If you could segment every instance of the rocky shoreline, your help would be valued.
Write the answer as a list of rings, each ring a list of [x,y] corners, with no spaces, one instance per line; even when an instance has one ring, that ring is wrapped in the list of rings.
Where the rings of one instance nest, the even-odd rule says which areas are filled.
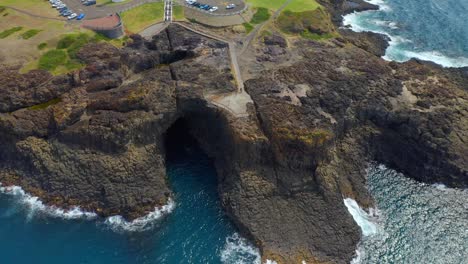
[[[275,66],[244,82],[252,101],[247,106],[249,116],[237,117],[213,104],[207,99],[235,92],[236,88],[230,68],[228,47],[225,43],[197,35],[177,25],[171,25],[150,41],[134,35],[126,47],[119,49],[105,43],[91,44],[77,54],[87,67],[70,75],[54,76],[39,70],[20,75],[15,68],[3,68],[0,72],[0,158],[0,181],[5,185],[19,185],[48,204],[68,208],[78,205],[101,216],[121,215],[130,220],[141,216],[166,203],[172,193],[166,182],[164,138],[167,130],[178,120],[183,119],[206,153],[214,158],[218,174],[219,194],[225,210],[241,232],[261,249],[263,257],[283,263],[350,263],[360,238],[360,231],[343,203],[343,197],[353,198],[365,207],[373,206],[373,201],[366,189],[366,172],[369,162],[377,161],[420,181],[464,188],[468,185],[468,94],[467,90],[468,76],[463,70],[447,69],[414,60],[404,63],[387,62],[380,58],[383,46],[373,35],[342,31],[341,37],[326,41],[298,39],[286,41],[279,35],[258,44],[257,58],[283,57],[285,53],[265,54],[271,50],[294,49],[302,58],[288,66]],[[349,11],[345,1],[334,1],[328,8],[334,17]],[[355,5],[353,11],[374,7]]]

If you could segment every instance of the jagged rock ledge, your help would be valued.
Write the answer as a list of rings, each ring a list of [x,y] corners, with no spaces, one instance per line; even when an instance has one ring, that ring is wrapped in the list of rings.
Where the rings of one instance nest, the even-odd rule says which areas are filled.
[[[164,137],[169,127],[182,117],[207,154],[214,157],[218,174],[219,194],[226,211],[242,233],[258,245],[264,257],[283,263],[325,263],[350,263],[361,233],[343,203],[343,197],[352,197],[365,207],[373,203],[365,187],[365,172],[368,162],[376,160],[421,181],[445,183],[450,186],[467,187],[468,130],[467,75],[461,71],[447,70],[413,61],[403,64],[386,62],[342,38],[327,42],[297,40],[292,46],[300,48],[302,59],[291,66],[274,68],[244,83],[253,101],[247,105],[249,117],[236,117],[213,105],[206,98],[237,91],[230,70],[226,44],[196,35],[173,24],[149,42],[136,35],[126,47],[119,50],[107,44],[92,44],[77,54],[88,65],[82,70],[65,76],[52,76],[42,71],[34,71],[21,75],[14,69],[1,70],[0,105],[0,182],[18,185],[51,204],[67,208],[77,205],[105,216],[119,214],[128,219],[134,219],[165,203],[172,194],[166,183]]]

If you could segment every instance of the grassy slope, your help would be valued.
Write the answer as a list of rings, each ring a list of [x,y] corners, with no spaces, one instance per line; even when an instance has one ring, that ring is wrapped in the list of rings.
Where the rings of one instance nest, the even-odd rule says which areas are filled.
[[[293,0],[285,9],[285,10],[289,10],[295,12],[300,12],[304,11],[313,10],[320,6],[315,0]],[[276,10],[280,8],[286,1],[287,0],[246,0],[246,2],[250,4],[254,7],[262,7],[267,8],[271,10]]]
[[[302,12],[307,11],[314,10],[320,6],[315,0],[294,0],[284,9],[294,12]]]
[[[155,3],[150,3],[142,5],[124,12],[121,15],[125,26],[127,30],[133,33],[137,33],[154,23],[162,21],[164,17],[164,2],[157,2]]]
[[[254,7],[262,7],[267,8],[271,10],[276,10],[280,8],[286,1],[287,0],[246,0],[247,3]]]
[[[175,20],[183,20],[185,18],[184,9],[182,6],[179,6],[177,5],[173,7],[173,15]]]

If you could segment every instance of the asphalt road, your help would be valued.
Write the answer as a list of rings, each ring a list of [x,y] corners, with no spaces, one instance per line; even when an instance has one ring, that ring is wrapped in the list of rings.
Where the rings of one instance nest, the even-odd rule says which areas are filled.
[[[124,4],[97,6],[99,5],[84,6],[80,0],[60,0],[64,3],[73,11],[78,14],[78,13],[82,13],[86,14],[85,19],[91,19],[103,17],[116,13],[123,11],[131,7],[140,5],[145,3],[154,2],[159,2],[162,0],[134,0]]]
[[[197,0],[198,3],[203,4],[207,4],[211,6],[217,6],[218,10],[214,12],[213,11],[213,15],[225,14],[228,15],[232,14],[244,9],[245,5],[244,1],[242,0]],[[227,4],[236,4],[235,8],[231,9],[226,9]],[[176,0],[178,1],[175,1],[181,5],[183,5],[187,6],[185,0]],[[205,11],[194,7],[190,7],[193,8],[191,9],[198,10],[203,13],[208,13]]]

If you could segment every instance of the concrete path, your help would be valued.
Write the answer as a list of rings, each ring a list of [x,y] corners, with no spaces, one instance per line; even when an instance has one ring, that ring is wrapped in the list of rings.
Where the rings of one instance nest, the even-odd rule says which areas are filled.
[[[161,22],[154,24],[146,28],[138,34],[145,38],[149,40],[151,40],[153,36],[157,35],[165,29],[166,29],[168,25],[169,24],[164,22]]]

